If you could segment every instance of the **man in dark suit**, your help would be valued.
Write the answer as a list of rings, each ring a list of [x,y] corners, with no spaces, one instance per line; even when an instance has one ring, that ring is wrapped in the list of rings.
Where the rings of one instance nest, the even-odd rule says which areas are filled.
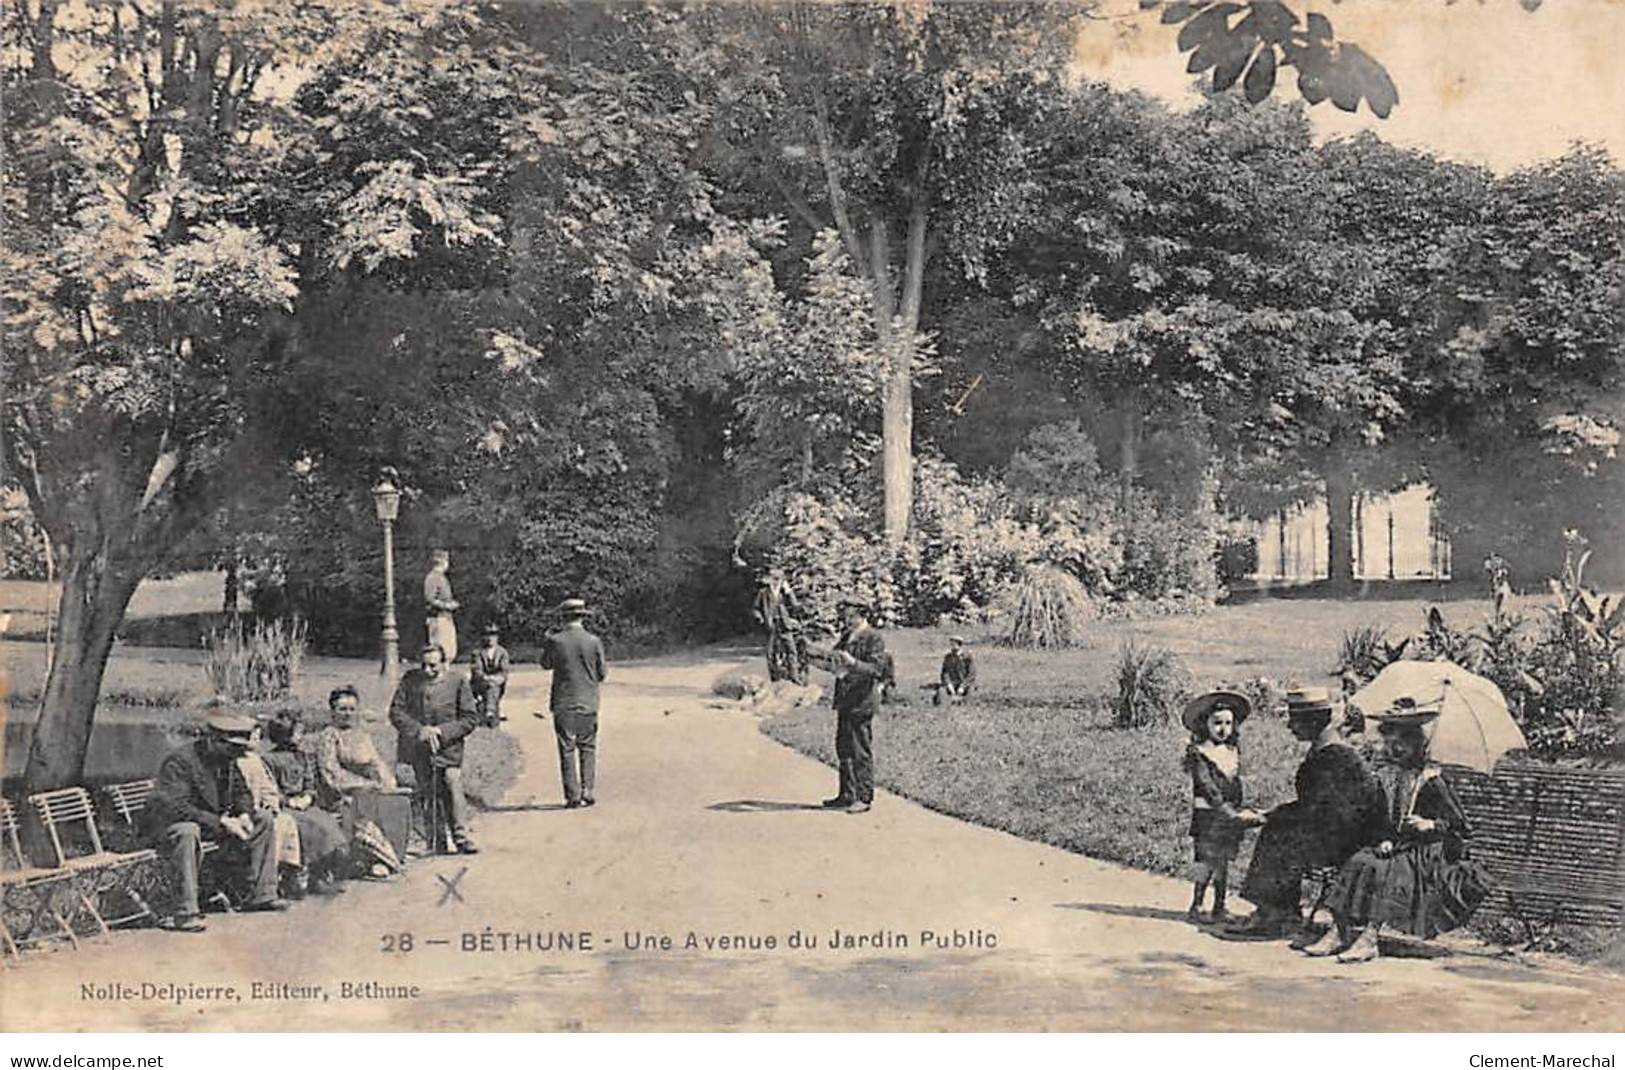
[[[951,704],[963,701],[971,692],[976,682],[976,672],[973,656],[964,647],[963,636],[955,635],[950,637],[950,650],[945,654],[941,663],[938,685],[934,701],[936,705]]]
[[[416,782],[414,801],[428,850],[435,852],[444,841],[443,825],[449,824],[453,845],[465,855],[479,852],[467,826],[467,807],[462,780],[464,738],[479,725],[479,715],[468,680],[447,670],[444,653],[437,644],[423,649],[421,667],[408,672],[398,686],[390,706],[389,719],[398,731],[398,759],[412,765]]]
[[[586,604],[582,599],[570,598],[557,607],[567,623],[545,637],[541,657],[541,666],[552,671],[550,702],[558,750],[566,808],[590,807],[595,804],[596,745],[600,686],[608,674],[601,640],[585,628]]]
[[[215,711],[209,715],[204,737],[171,752],[160,765],[146,815],[148,840],[169,860],[177,875],[179,902],[171,924],[176,931],[195,932],[204,930],[199,903],[199,873],[205,839],[235,849],[223,857],[240,867],[250,889],[247,911],[282,910],[289,904],[277,897],[278,871],[273,823],[270,815],[239,812],[233,778],[235,762],[250,751],[255,724],[252,718]]]
[[[851,814],[869,811],[873,802],[872,721],[880,706],[882,682],[887,672],[887,654],[881,635],[869,624],[866,607],[854,600],[843,605],[844,634],[834,651],[832,669],[836,674],[833,692],[833,702],[837,715],[836,744],[839,772],[838,794],[822,804],[827,808],[840,808]]]

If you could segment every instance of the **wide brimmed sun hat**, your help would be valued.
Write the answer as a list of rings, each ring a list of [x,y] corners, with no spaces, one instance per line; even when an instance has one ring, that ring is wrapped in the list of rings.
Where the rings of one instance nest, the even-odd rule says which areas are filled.
[[[1200,730],[1210,713],[1217,709],[1229,709],[1235,714],[1235,725],[1238,726],[1249,717],[1252,709],[1250,700],[1242,694],[1232,691],[1218,689],[1199,696],[1186,704],[1180,717],[1186,729],[1194,733]]]

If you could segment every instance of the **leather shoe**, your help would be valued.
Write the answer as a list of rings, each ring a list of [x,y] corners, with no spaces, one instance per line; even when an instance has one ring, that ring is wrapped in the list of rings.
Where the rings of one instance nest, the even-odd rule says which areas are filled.
[[[191,914],[182,914],[174,917],[169,927],[172,931],[190,933],[198,933],[206,931],[207,927],[199,915]]]
[[[844,808],[846,813],[853,814],[858,814],[868,812],[871,808],[871,804],[863,801],[854,801]]]
[[[847,797],[837,796],[822,801],[821,806],[825,808],[838,809],[843,809],[851,805],[853,800]]]
[[[583,797],[580,801],[580,805],[583,807],[592,807],[597,803],[594,797]]]
[[[241,909],[245,912],[277,912],[289,910],[289,904],[286,900],[278,898],[271,899],[248,903]]]
[[[470,839],[465,839],[457,844],[457,849],[460,853],[468,855],[479,854],[479,847]]]

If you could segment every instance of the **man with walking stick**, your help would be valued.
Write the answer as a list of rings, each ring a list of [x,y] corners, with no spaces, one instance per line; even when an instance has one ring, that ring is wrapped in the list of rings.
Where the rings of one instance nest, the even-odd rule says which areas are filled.
[[[437,854],[444,843],[445,826],[449,824],[452,842],[461,853],[473,854],[479,851],[469,832],[462,776],[464,739],[479,723],[479,716],[467,678],[447,671],[444,653],[436,643],[423,649],[421,667],[408,672],[400,683],[391,702],[389,716],[398,733],[398,759],[412,765],[417,787],[413,798],[428,850]]]

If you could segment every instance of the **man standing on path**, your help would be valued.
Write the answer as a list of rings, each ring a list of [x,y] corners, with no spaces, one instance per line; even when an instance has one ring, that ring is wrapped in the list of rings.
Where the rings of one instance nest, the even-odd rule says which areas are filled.
[[[469,683],[462,676],[448,672],[444,653],[433,643],[423,649],[421,667],[408,672],[399,684],[390,705],[389,719],[398,731],[398,759],[411,765],[415,778],[414,804],[428,850],[434,853],[443,840],[442,827],[449,822],[453,845],[465,855],[479,852],[467,827],[467,807],[462,780],[464,738],[478,726],[479,717]]]
[[[204,930],[199,903],[199,874],[204,840],[233,847],[232,864],[239,867],[250,887],[247,910],[283,910],[288,904],[277,896],[279,874],[274,826],[270,816],[257,817],[235,812],[234,764],[251,750],[254,719],[218,711],[208,715],[206,736],[171,752],[161,762],[146,815],[148,839],[174,867],[179,902],[171,925],[175,931],[196,932]]]
[[[454,663],[457,653],[457,640],[454,615],[460,604],[454,599],[447,572],[449,565],[449,551],[437,547],[431,553],[431,568],[424,579],[424,597],[426,613],[427,644],[437,646],[442,650],[446,664]]]
[[[607,674],[602,641],[585,628],[586,603],[575,597],[562,602],[558,608],[566,624],[545,637],[541,657],[541,666],[552,671],[550,703],[558,749],[566,808],[591,807],[595,802],[595,772],[600,686]]]
[[[837,716],[836,744],[839,772],[839,788],[836,796],[823,802],[823,807],[844,809],[847,813],[863,813],[871,808],[874,794],[872,740],[872,721],[879,708],[887,656],[883,640],[869,623],[866,608],[855,600],[843,604],[844,634],[833,654],[835,678],[833,700]]]
[[[770,681],[789,680],[799,685],[807,683],[807,668],[804,641],[801,635],[800,607],[793,590],[789,585],[781,568],[773,567],[758,591],[753,607],[753,615],[767,631],[767,666]]]

